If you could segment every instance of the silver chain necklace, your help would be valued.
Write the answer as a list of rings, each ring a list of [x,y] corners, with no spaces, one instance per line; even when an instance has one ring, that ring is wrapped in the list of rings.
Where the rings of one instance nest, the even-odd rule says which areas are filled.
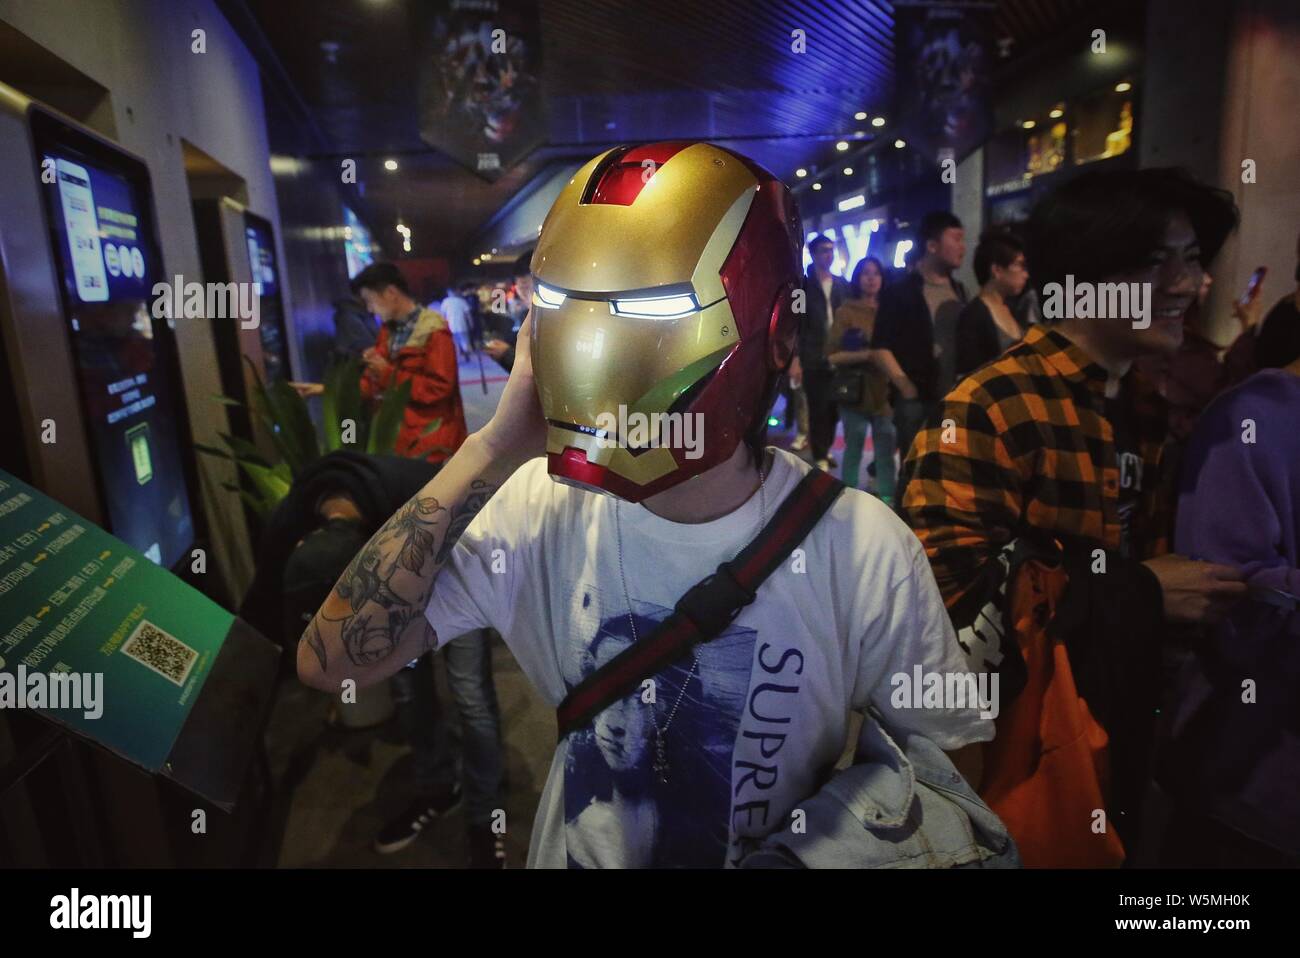
[[[669,764],[667,758],[664,736],[671,725],[684,697],[690,681],[699,665],[698,648],[692,648],[693,662],[676,699],[662,728],[659,726],[653,705],[649,708],[654,730],[654,745],[655,753],[653,769],[660,783],[668,783]],[[614,506],[617,550],[620,578],[628,610],[627,614],[634,644],[640,640],[636,626],[625,575],[621,534],[620,501],[616,499]],[[758,527],[760,532],[766,526],[765,463],[759,469],[760,522]],[[763,454],[766,460],[766,449]]]

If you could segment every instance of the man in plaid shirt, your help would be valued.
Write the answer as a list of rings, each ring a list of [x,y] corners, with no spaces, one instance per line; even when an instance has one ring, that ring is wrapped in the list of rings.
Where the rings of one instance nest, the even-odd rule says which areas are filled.
[[[904,467],[900,511],[923,543],[971,669],[1004,672],[1003,693],[1013,699],[1028,680],[1023,709],[1052,709],[1056,729],[1062,702],[1084,700],[1080,722],[1099,721],[1109,739],[1108,768],[1098,780],[1127,849],[1138,841],[1160,682],[1161,632],[1151,623],[1216,623],[1248,591],[1236,568],[1167,553],[1172,506],[1158,456],[1167,432],[1165,403],[1132,366],[1141,355],[1174,352],[1182,342],[1184,317],[1202,284],[1204,269],[1237,222],[1232,199],[1173,170],[1087,172],[1038,204],[1028,225],[1030,271],[1038,282],[1046,324],[1032,327],[1021,342],[959,382],[917,436]],[[1023,798],[1040,760],[1033,742],[994,742],[992,778],[983,782],[998,796],[986,795],[1023,845],[1026,863],[1043,865],[1115,863],[1087,841],[1059,788],[1046,802],[1063,801],[1062,807],[1025,806]],[[1075,600],[1063,634],[1075,676],[1053,698],[1041,637],[1011,633],[1013,571],[1022,557],[1061,555]],[[1022,731],[1048,721],[1043,712],[1018,726]]]
[[[1045,305],[1054,283],[1066,289],[1106,283],[1149,284],[1146,317],[1064,318],[1031,328],[1024,340],[956,385],[917,438],[906,460],[901,511],[925,546],[947,604],[976,611],[1002,584],[989,564],[1019,536],[1059,541],[1063,546],[1110,550],[1145,561],[1161,584],[1166,619],[1184,622],[1216,621],[1244,590],[1237,570],[1165,554],[1171,503],[1159,501],[1159,450],[1166,434],[1164,402],[1130,367],[1139,355],[1175,351],[1182,341],[1184,316],[1200,288],[1203,271],[1236,222],[1232,200],[1171,170],[1089,172],[1061,188],[1037,206],[1028,226],[1031,269]]]

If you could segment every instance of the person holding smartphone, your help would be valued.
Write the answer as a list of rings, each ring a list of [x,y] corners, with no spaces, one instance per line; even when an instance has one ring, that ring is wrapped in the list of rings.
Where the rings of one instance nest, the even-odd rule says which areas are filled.
[[[1243,380],[1258,368],[1255,364],[1255,340],[1265,327],[1277,323],[1283,326],[1300,324],[1300,236],[1297,236],[1297,260],[1294,275],[1296,286],[1276,303],[1264,317],[1262,322],[1247,326],[1242,335],[1225,356],[1224,364],[1229,384],[1234,384]],[[1254,273],[1241,302],[1245,304],[1248,300],[1253,303],[1256,319],[1260,310],[1262,283],[1268,268],[1260,266]]]

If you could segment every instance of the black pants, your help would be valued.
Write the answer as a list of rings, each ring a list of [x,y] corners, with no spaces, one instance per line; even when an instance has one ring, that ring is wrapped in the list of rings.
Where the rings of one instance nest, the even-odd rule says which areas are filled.
[[[833,398],[831,390],[833,370],[828,367],[804,370],[803,383],[809,406],[809,427],[811,451],[814,462],[828,457],[838,423],[838,406]]]

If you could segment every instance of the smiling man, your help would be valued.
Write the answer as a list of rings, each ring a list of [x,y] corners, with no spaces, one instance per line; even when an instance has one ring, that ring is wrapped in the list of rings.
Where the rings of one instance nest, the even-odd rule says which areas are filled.
[[[1056,653],[1051,643],[1032,647],[1025,637],[1051,616],[1059,595],[1040,589],[1031,615],[1015,616],[1011,571],[1028,549],[1066,563],[1083,624],[1065,637],[1078,686],[1065,695],[1088,700],[1091,713],[1078,720],[1101,722],[1099,768],[1112,761],[1111,826],[1098,831],[1089,820],[1052,820],[1064,810],[1050,807],[1018,808],[1016,794],[1028,795],[1024,778],[987,776],[984,795],[1016,835],[1027,865],[1113,864],[1124,853],[1110,836],[1121,822],[1126,844],[1135,834],[1145,780],[1153,697],[1157,693],[1161,622],[1198,624],[1217,620],[1246,591],[1238,569],[1166,554],[1172,497],[1161,491],[1159,453],[1167,432],[1164,403],[1140,378],[1132,364],[1143,355],[1174,352],[1182,342],[1184,318],[1202,284],[1203,271],[1236,223],[1232,199],[1173,169],[1088,172],[1051,194],[1034,209],[1027,231],[1030,270],[1041,290],[1056,285],[1095,292],[1110,284],[1140,284],[1144,290],[1130,316],[1076,315],[1031,328],[1020,343],[958,383],[918,437],[904,469],[903,515],[923,542],[972,668],[1014,668],[1021,686],[1027,661],[1030,700],[1051,700],[1051,670],[1033,672]],[[1009,728],[1038,735],[1037,718],[1003,714],[994,748],[1007,748]],[[1145,621],[1156,627],[1124,646],[1121,629]],[[1114,629],[1100,626],[1109,614],[1119,617]],[[1096,773],[1104,791],[1108,772]]]

